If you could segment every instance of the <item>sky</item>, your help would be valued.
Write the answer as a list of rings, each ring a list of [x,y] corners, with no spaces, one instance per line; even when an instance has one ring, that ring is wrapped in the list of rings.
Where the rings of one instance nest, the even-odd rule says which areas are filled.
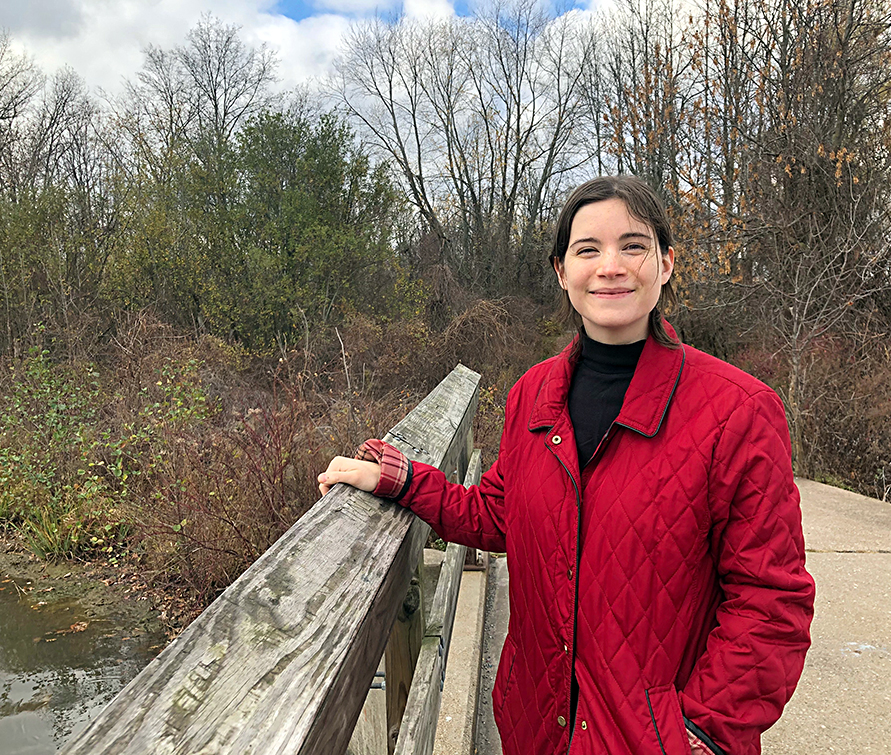
[[[48,76],[66,65],[80,75],[91,89],[117,93],[126,79],[132,79],[142,65],[142,51],[148,44],[168,49],[185,42],[186,34],[208,12],[226,23],[240,26],[242,40],[253,47],[265,43],[277,53],[279,64],[278,73],[282,89],[309,82],[329,71],[344,34],[353,20],[380,14],[390,16],[401,12],[410,17],[445,17],[468,12],[467,0],[0,0],[0,28],[9,34],[14,51],[30,55]]]

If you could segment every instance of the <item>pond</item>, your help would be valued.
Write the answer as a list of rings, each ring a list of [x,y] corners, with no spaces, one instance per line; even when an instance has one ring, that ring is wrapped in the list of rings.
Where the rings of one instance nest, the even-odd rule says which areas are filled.
[[[120,610],[125,601],[118,598],[119,606],[102,605],[104,600],[95,598],[95,590],[86,590],[77,598],[65,593],[64,585],[77,578],[65,574],[66,580],[33,580],[0,571],[0,755],[52,755],[74,734],[80,731],[163,647],[166,641],[162,633],[145,620],[145,610],[136,613]]]

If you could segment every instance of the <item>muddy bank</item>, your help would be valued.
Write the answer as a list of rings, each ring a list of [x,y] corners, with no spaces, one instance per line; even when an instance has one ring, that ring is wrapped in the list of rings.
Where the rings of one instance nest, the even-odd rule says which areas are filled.
[[[60,563],[41,562],[29,554],[21,552],[0,551],[0,591],[14,593],[34,611],[52,613],[61,605],[75,603],[79,604],[78,614],[81,621],[100,621],[127,627],[164,633],[164,627],[155,604],[156,598],[135,572],[124,569],[116,572],[100,565],[64,562]]]
[[[0,544],[0,744],[3,755],[51,755],[71,736],[81,730],[169,641],[198,610],[185,595],[150,587],[134,562],[116,566],[100,563],[44,563],[10,543]]]
[[[35,611],[73,601],[80,604],[84,619],[90,621],[99,620],[154,633],[164,634],[169,641],[176,637],[203,609],[185,589],[172,586],[164,588],[149,584],[135,559],[124,560],[118,565],[101,562],[62,561],[58,562],[42,561],[10,539],[0,539],[0,591],[14,592],[29,602]]]

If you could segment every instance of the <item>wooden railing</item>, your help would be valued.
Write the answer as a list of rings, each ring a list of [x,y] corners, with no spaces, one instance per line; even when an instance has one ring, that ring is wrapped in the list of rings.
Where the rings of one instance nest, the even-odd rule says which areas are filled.
[[[64,747],[60,755],[269,755],[276,753],[335,755],[344,754],[386,648],[387,750],[402,753],[431,753],[464,550],[450,545],[429,614],[426,618],[413,580],[430,529],[410,512],[339,484],[310,510],[156,658],[82,732]],[[414,460],[437,466],[455,480],[475,481],[479,476],[478,453],[472,466],[472,419],[477,405],[479,375],[460,365],[385,437]]]

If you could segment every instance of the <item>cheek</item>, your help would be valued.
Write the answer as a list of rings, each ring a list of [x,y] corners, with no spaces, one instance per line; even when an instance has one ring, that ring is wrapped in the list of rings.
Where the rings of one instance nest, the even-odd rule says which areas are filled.
[[[637,268],[636,275],[639,281],[649,287],[656,287],[661,286],[663,273],[660,259],[658,257],[648,256],[642,260],[639,267]]]
[[[669,279],[672,271],[671,266],[666,264],[666,259],[658,252],[654,260],[654,268],[652,278],[654,285],[661,288]]]

